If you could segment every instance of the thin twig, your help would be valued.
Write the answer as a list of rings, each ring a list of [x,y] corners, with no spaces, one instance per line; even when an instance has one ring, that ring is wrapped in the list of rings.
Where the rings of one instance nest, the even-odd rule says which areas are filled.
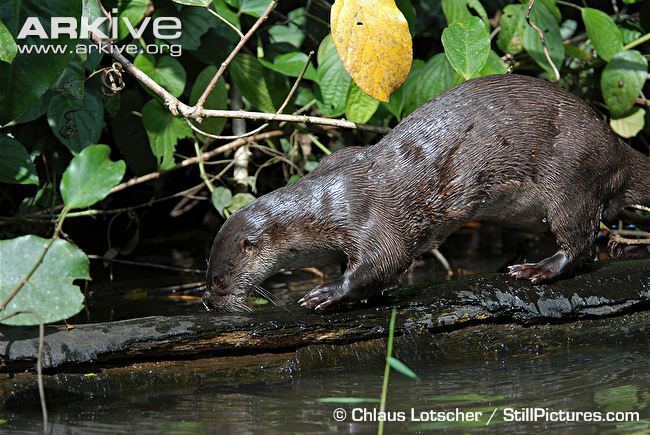
[[[219,79],[223,74],[228,66],[263,22],[267,19],[273,9],[277,6],[278,0],[271,0],[267,8],[244,36],[241,38],[239,42],[223,62],[198,100],[194,108],[200,113],[208,97],[216,85]]]
[[[453,276],[453,271],[450,265],[450,264],[444,255],[436,248],[435,248],[431,251],[434,256],[440,263],[447,272],[448,276]]]
[[[187,118],[187,122],[191,129],[204,136],[214,139],[219,139],[232,140],[251,136],[256,134],[268,127],[269,123],[265,123],[257,128],[243,134],[226,136],[214,135],[201,130],[197,127]],[[293,97],[298,88],[299,84],[310,64],[314,52],[310,51],[307,59],[287,96],[275,114],[281,114]]]
[[[198,161],[199,170],[201,179],[203,180],[210,193],[214,192],[215,188],[206,173],[203,158],[203,154],[200,149],[197,140],[194,144],[196,154]]]
[[[206,272],[204,270],[189,268],[184,268],[159,264],[144,262],[133,261],[110,258],[97,255],[88,255],[88,259],[103,261],[120,264],[151,268],[173,271],[178,272],[196,274],[201,274]]]
[[[280,130],[274,130],[262,133],[249,138],[242,138],[228,143],[208,152],[204,152],[201,156],[204,161],[208,160],[215,156],[237,148],[247,144],[252,141],[263,140],[269,139],[275,137],[280,137],[286,134]],[[151,173],[131,179],[114,187],[109,193],[110,194],[123,190],[129,187],[159,178],[162,174],[167,173],[199,163],[199,157],[193,157],[184,160],[177,164],[165,170]]]
[[[537,33],[540,39],[545,57],[553,70],[556,80],[559,81],[560,79],[560,73],[557,67],[552,60],[544,38],[543,31],[531,20],[530,15],[533,7],[535,3],[535,0],[530,0],[527,8],[526,19],[528,23]]]
[[[650,238],[638,239],[640,238],[634,239],[629,238],[616,234],[612,233],[610,236],[610,241],[620,244],[629,245],[650,245]]]
[[[643,211],[650,212],[650,207],[648,207],[641,205],[638,204],[630,206],[632,208]]]
[[[207,7],[206,5],[206,10],[213,15],[223,22],[236,32],[239,36],[241,40],[245,37],[244,36],[240,30],[226,19],[219,14],[208,5]]]

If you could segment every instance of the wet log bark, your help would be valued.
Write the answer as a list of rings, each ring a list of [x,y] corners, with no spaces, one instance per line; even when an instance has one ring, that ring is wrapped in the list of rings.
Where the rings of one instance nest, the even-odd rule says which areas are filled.
[[[162,317],[149,317],[117,322],[79,325],[70,331],[61,326],[47,326],[43,362],[50,373],[124,366],[135,362],[188,359],[203,357],[250,355],[301,351],[295,354],[306,360],[310,358],[308,349],[318,346],[341,345],[351,346],[386,336],[392,306],[398,307],[397,334],[415,343],[423,339],[421,347],[431,347],[431,338],[436,337],[436,346],[444,345],[451,352],[455,333],[458,339],[480,336],[497,346],[530,328],[504,329],[503,325],[535,325],[558,324],[585,319],[597,319],[644,311],[650,308],[650,259],[635,260],[597,262],[588,273],[549,285],[536,286],[497,274],[473,276],[430,286],[397,289],[370,304],[325,312],[313,312],[294,306],[286,310],[270,307],[245,315],[225,315],[205,312],[190,316]],[[34,368],[38,340],[36,328],[3,327],[0,331],[0,372],[13,372]],[[611,334],[587,334],[593,341],[625,339],[631,336],[625,322],[610,322],[605,329]],[[646,313],[635,324],[635,332],[646,333]],[[464,346],[456,346],[460,358]]]

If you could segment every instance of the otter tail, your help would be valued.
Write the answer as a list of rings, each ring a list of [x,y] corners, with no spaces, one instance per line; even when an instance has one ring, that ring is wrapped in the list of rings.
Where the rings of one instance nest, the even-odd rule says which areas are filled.
[[[650,206],[650,158],[645,156],[639,152],[626,145],[628,151],[630,172],[630,180],[624,193],[624,200],[626,205],[638,204],[646,206]]]

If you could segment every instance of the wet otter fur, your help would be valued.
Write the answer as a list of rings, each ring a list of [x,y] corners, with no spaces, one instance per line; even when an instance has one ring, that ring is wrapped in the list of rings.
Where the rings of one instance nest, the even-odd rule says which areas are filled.
[[[305,307],[323,309],[342,302],[361,300],[378,293],[396,281],[418,255],[439,246],[447,236],[470,220],[496,221],[506,225],[552,230],[560,250],[540,262],[510,266],[509,275],[538,284],[567,276],[594,259],[594,242],[602,215],[614,215],[617,209],[627,204],[650,204],[650,159],[622,142],[587,104],[569,92],[540,79],[516,75],[495,75],[469,80],[433,99],[406,118],[373,147],[347,147],[326,157],[316,169],[295,183],[263,196],[231,216],[218,232],[211,250],[207,274],[208,286],[202,300],[209,309],[235,309],[244,296],[279,269],[321,265],[326,262],[346,262],[346,271],[339,277],[316,287],[299,301]]]

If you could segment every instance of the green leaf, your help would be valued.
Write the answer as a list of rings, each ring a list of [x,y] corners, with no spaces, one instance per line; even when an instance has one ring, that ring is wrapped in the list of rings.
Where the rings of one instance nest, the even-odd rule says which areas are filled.
[[[152,151],[158,162],[159,169],[166,169],[174,165],[174,153],[178,139],[192,136],[192,131],[183,119],[175,117],[157,100],[154,99],[145,104],[142,110],[142,121],[146,131]]]
[[[491,50],[486,63],[482,70],[480,72],[480,76],[483,76],[495,74],[503,74],[507,73],[507,66],[505,62],[501,59],[497,53]]]
[[[198,6],[205,7],[211,4],[213,0],[172,0],[176,3],[177,3],[190,6]]]
[[[462,77],[455,71],[443,53],[439,53],[430,59],[420,68],[410,75],[404,87],[405,101],[404,111],[403,115],[405,116],[413,112],[419,107],[452,87],[462,81]]]
[[[556,22],[560,23],[562,18],[561,13],[557,5],[556,0],[538,0],[539,3],[543,4],[546,8],[552,15]],[[529,2],[529,0],[520,0],[527,5]]]
[[[63,49],[62,53],[39,53],[34,50],[30,53],[19,53],[11,64],[0,61],[0,126],[18,118],[36,103],[39,98],[47,91],[50,85],[75,56],[73,49],[77,41],[70,40],[68,36],[61,36],[58,40],[42,39],[36,36],[30,36],[24,39],[16,40],[17,44],[28,46],[39,46],[43,48],[53,48],[52,44],[60,45]],[[47,34],[50,35],[50,17],[72,17],[79,18],[81,11],[81,0],[50,0],[46,2],[39,0],[16,0],[12,2],[2,2],[9,7],[0,7],[0,19],[8,29],[12,29],[14,39],[28,16],[39,20]]]
[[[77,100],[82,101],[84,97],[85,89],[85,63],[78,59],[73,59],[50,87],[50,91],[49,94],[67,94],[76,98]]]
[[[274,58],[272,63],[264,59],[259,59],[260,62],[267,68],[285,75],[292,77],[298,77],[308,59],[307,55],[301,52],[293,52],[280,55]],[[305,79],[312,80],[316,80],[317,78],[316,70],[311,63],[310,63],[303,77]]]
[[[229,215],[244,207],[256,199],[254,196],[248,193],[238,193],[232,197],[232,202],[226,209]]]
[[[121,40],[130,35],[130,32],[124,20],[128,20],[132,27],[137,28],[138,25],[144,17],[150,4],[150,0],[118,0],[117,2],[118,18],[114,21],[118,22],[118,39]]]
[[[610,119],[610,126],[615,133],[624,138],[630,138],[634,137],[644,128],[645,118],[645,109],[639,108],[627,117],[615,119],[614,118]]]
[[[623,50],[623,36],[621,31],[611,17],[602,11],[592,8],[584,7],[582,10],[582,16],[586,29],[588,35],[595,49],[604,60],[610,61],[612,57]]]
[[[281,105],[288,91],[282,77],[274,72],[265,69],[256,57],[245,54],[239,54],[232,63],[230,67],[231,76],[235,84],[249,105],[264,112],[275,112]]]
[[[23,145],[16,140],[6,135],[0,134],[0,183],[29,184],[39,185],[39,180],[34,165]]]
[[[215,188],[211,195],[211,200],[213,205],[218,212],[221,216],[225,217],[225,209],[229,207],[233,204],[233,198],[232,194],[230,190],[224,187],[219,186]]]
[[[153,56],[143,53],[138,56],[134,61],[134,65],[139,68],[152,79],[159,84],[173,95],[177,97],[181,95],[185,87],[186,79],[186,73],[180,62],[176,59],[167,55],[162,56],[156,60]]]
[[[340,115],[345,111],[346,103],[351,81],[350,77],[346,71],[339,57],[330,35],[329,35],[322,40],[317,56],[318,64],[317,73],[317,77],[323,104],[319,106],[325,115],[332,116],[336,116]]]
[[[228,96],[225,81],[222,77],[217,83],[215,87],[208,97],[204,105],[204,109],[226,109],[228,106]],[[194,82],[190,97],[190,104],[195,105],[203,92],[207,87],[210,81],[217,71],[217,67],[213,66],[208,66],[200,73]],[[208,133],[218,135],[223,129],[226,123],[226,118],[206,118],[198,127],[202,130]]]
[[[474,11],[481,19],[486,29],[489,29],[489,23],[487,13],[479,0],[442,0],[442,8],[448,24],[451,24],[455,22],[464,23],[474,17],[470,9]]]
[[[456,22],[452,23],[443,31],[442,40],[446,55],[453,68],[467,80],[471,78],[483,68],[487,60],[490,50],[490,41],[489,34],[482,21],[477,17],[471,17],[462,23]]]
[[[73,281],[79,279],[90,280],[88,259],[82,251],[65,240],[57,239],[53,243],[39,266],[29,280],[3,311],[3,315],[19,311],[31,310],[39,314],[45,323],[60,321],[70,317],[81,311],[84,297],[78,286],[73,285]],[[48,240],[32,235],[28,235],[13,239],[0,241],[0,299],[4,300],[13,289],[15,289],[36,263]],[[38,319],[30,314],[21,314],[0,322],[9,325],[39,325]]]
[[[17,47],[13,37],[1,20],[0,23],[0,61],[12,63],[17,53]]]
[[[60,186],[61,193],[65,206],[70,209],[89,207],[105,198],[113,187],[121,181],[125,173],[126,165],[124,161],[111,161],[109,157],[111,148],[106,145],[91,145],[74,157],[63,174]]]
[[[239,0],[240,8],[240,13],[250,15],[257,18],[263,13],[270,4],[270,0]]]
[[[180,44],[186,50],[195,50],[199,49],[203,35],[208,32],[211,27],[215,25],[215,17],[207,11],[205,7],[183,7],[178,12],[173,9],[163,9],[155,13],[153,17],[164,17],[175,16],[181,20],[182,26],[182,30],[180,36],[172,41],[175,44]],[[158,45],[169,44],[170,40],[156,39]]]
[[[102,99],[92,92],[86,92],[82,100],[71,95],[61,94],[54,96],[50,101],[47,112],[48,124],[59,141],[64,144],[74,155],[89,145],[95,143],[100,139],[104,124]]]
[[[413,372],[410,368],[400,361],[394,357],[390,357],[388,360],[389,365],[394,369],[403,375],[408,377],[412,379],[419,379],[415,372]]]
[[[213,0],[211,7],[222,17],[239,29],[241,29],[241,27],[238,14],[230,9],[224,0]],[[217,23],[217,25],[222,26],[227,26],[223,23]]]
[[[366,123],[375,113],[379,105],[379,101],[367,95],[353,82],[349,94],[345,111],[345,115],[348,120],[358,123]]]
[[[564,58],[564,46],[559,25],[550,11],[541,3],[535,3],[530,16],[532,21],[542,30],[550,56],[556,66],[560,69]],[[552,75],[554,71],[546,59],[541,41],[536,31],[528,23],[524,23],[525,29],[523,37],[523,46],[539,66]]]
[[[271,26],[268,30],[269,36],[272,43],[279,44],[285,43],[291,45],[295,48],[300,48],[305,38],[305,34],[299,27],[292,23],[285,25],[277,25]]]
[[[522,36],[524,35],[526,21],[525,18],[525,5],[513,4],[505,6],[499,22],[500,30],[497,36],[497,46],[504,52],[513,55],[520,54],[523,50]]]
[[[328,397],[324,398],[317,399],[320,403],[341,404],[361,404],[366,403],[371,404],[380,403],[380,400],[375,398],[350,397],[349,397]]]
[[[629,114],[635,103],[636,99],[640,94],[647,77],[648,62],[640,52],[633,50],[621,52],[615,55],[606,66],[602,72],[600,85],[602,94],[613,118],[623,117]]]

